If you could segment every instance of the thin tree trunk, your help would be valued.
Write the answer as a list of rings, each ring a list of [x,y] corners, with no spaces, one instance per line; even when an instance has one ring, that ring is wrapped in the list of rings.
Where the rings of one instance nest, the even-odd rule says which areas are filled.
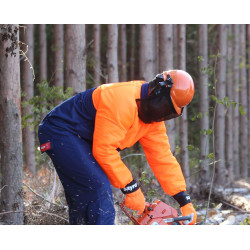
[[[28,102],[34,95],[34,91],[33,72],[30,66],[34,66],[34,24],[27,24],[23,30],[23,42],[28,46],[28,50],[26,54],[28,60],[23,60],[21,65],[22,67],[22,74],[21,74],[23,85],[23,92],[25,92],[24,101]],[[36,173],[35,160],[35,132],[33,128],[31,131],[31,126],[29,125],[23,129],[23,142],[25,161],[25,165],[33,175]],[[23,109],[23,115],[32,115],[31,105],[26,105]],[[28,122],[33,122],[33,118],[29,118]]]
[[[130,57],[129,61],[130,59],[130,80],[134,80],[135,78],[135,24],[132,24],[130,28],[131,28],[131,38],[130,42],[131,44]]]
[[[190,175],[189,166],[189,162],[188,141],[188,130],[187,111],[187,107],[185,107],[183,111],[183,115],[180,118],[180,137],[181,157],[181,165],[183,172],[184,176],[187,177]],[[178,26],[178,64],[178,68],[182,70],[186,70],[186,26],[183,24],[179,25]],[[187,187],[191,186],[190,185],[189,181],[187,179]]]
[[[47,41],[46,28],[46,24],[40,24],[39,27],[39,81],[41,82],[44,80],[48,81],[47,80]]]
[[[121,72],[120,77],[120,81],[127,81],[127,41],[126,28],[126,24],[120,24],[119,26],[120,38],[119,36],[120,40],[119,44],[120,50],[119,48],[120,54],[120,61],[119,59],[120,65],[120,70]]]
[[[139,74],[141,79],[144,80],[149,81],[153,79],[157,72],[156,71],[156,62],[155,41],[155,25],[153,24],[141,24],[140,27],[140,70],[139,68],[140,73]]]
[[[65,82],[66,88],[71,86],[74,90],[74,93],[79,93],[86,90],[86,47],[85,28],[85,24],[67,24],[65,32],[66,60],[66,66],[65,70],[66,74],[66,84]]]
[[[58,87],[64,87],[64,38],[63,40],[64,34],[64,25],[62,24],[56,24],[54,25],[54,29],[55,41],[54,39],[55,47],[55,55],[54,53],[55,61],[55,86]]]
[[[94,24],[94,82],[95,86],[96,86],[100,85],[101,81],[101,25],[99,24]]]
[[[247,178],[248,174],[248,122],[247,118],[248,120],[247,93],[247,85],[246,64],[246,25],[241,24],[243,25],[240,25],[240,75],[240,105],[242,105],[243,110],[245,113],[244,115],[240,115],[240,177],[243,178]]]
[[[177,24],[173,24],[173,68],[178,68],[178,26]]]
[[[226,123],[225,138],[226,152],[225,150],[226,155],[226,159],[225,164],[226,162],[227,176],[226,174],[227,179],[227,183],[231,183],[234,179],[233,166],[233,118],[232,116],[233,108],[231,104],[227,109],[226,116]],[[232,38],[231,40],[232,34],[232,25],[229,25],[228,30],[228,40],[227,53],[228,57],[227,64],[227,70],[226,74],[227,74],[226,91],[226,95],[231,101],[233,98],[232,94],[233,81],[232,83],[233,75],[233,70],[232,57],[233,53],[232,48]]]
[[[23,209],[22,186],[22,141],[21,118],[21,106],[20,83],[20,73],[19,52],[19,48],[14,51],[17,54],[14,56],[8,53],[8,57],[5,56],[6,48],[10,46],[11,42],[2,39],[3,31],[0,26],[0,128],[0,135],[1,173],[2,180],[1,181],[1,186],[0,210],[3,212],[11,212],[3,215],[2,220],[5,224],[14,224],[16,225],[23,224]],[[14,29],[18,27],[18,25],[10,25],[13,34]],[[13,36],[19,40],[19,31]],[[11,213],[12,210],[15,213]]]
[[[159,72],[161,72],[167,70],[173,69],[173,25],[171,24],[166,24],[162,25],[159,25]],[[167,133],[169,140],[172,153],[175,154],[175,121],[173,118],[172,120],[166,121],[165,124],[167,129]]]
[[[108,82],[112,82],[114,83],[119,82],[118,67],[118,25],[116,24],[109,24],[108,27],[108,48],[107,52],[108,70]]]
[[[225,156],[225,132],[224,134],[225,128],[225,108],[223,104],[218,103],[215,115],[215,145],[214,144],[215,150],[215,160],[219,162],[216,163],[216,170],[215,183],[218,185],[224,185],[226,180]],[[216,85],[216,93],[218,99],[224,99],[226,95],[226,73],[227,39],[227,25],[221,24],[223,25],[218,25],[219,37],[219,47],[220,57],[218,61],[218,81]]]
[[[233,73],[234,71],[233,81],[234,79],[233,90],[233,100],[237,103],[235,108],[233,110],[233,159],[234,171],[235,179],[237,179],[240,177],[239,162],[239,25],[237,24],[233,25],[234,43],[234,49],[233,54],[234,58],[233,60],[234,68]]]
[[[209,107],[208,84],[208,75],[205,69],[208,67],[208,24],[200,24],[198,30],[199,28],[199,56],[201,57],[199,60],[199,111],[202,115],[200,122],[200,130],[204,131],[200,136],[200,161],[201,159],[200,168],[200,182],[199,180],[201,190],[206,187],[209,182],[210,176],[208,161],[207,156],[209,153],[209,135],[206,133],[209,129]]]
[[[248,23],[247,28],[247,35],[248,51],[247,49],[248,53],[248,78],[247,82],[248,88],[248,151],[250,148],[250,65],[249,67],[250,63],[250,26]],[[248,166],[250,166],[250,156],[248,159]]]

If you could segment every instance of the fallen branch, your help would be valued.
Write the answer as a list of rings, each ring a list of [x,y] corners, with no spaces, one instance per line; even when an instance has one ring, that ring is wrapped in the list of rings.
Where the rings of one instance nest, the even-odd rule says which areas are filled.
[[[67,222],[68,224],[69,222],[69,221],[63,217],[60,216],[52,213],[46,212],[42,212],[42,211],[39,213],[47,214],[53,216],[54,216],[63,220]]]
[[[242,209],[227,202],[223,201],[220,201],[226,205],[236,209],[242,213],[246,214],[250,214],[250,212],[248,211],[242,210]]]
[[[11,213],[21,213],[25,211],[8,211],[6,212],[1,212],[0,215],[3,215]]]
[[[66,206],[62,206],[58,204],[52,202],[48,200],[34,191],[31,187],[30,188],[27,184],[23,183],[24,187],[25,186],[32,192],[37,196],[47,202],[57,206],[60,207],[66,208]]]

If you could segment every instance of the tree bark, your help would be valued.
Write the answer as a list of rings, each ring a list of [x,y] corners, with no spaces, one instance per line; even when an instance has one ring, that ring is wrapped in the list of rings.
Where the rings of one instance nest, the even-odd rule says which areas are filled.
[[[54,83],[56,87],[64,87],[64,38],[63,40],[64,34],[64,25],[62,24],[55,24],[54,27],[54,33],[55,39],[54,37],[55,49],[54,57],[55,59],[54,63],[55,65],[55,79]]]
[[[130,27],[131,31],[130,44],[131,42],[130,57],[129,59],[130,63],[130,80],[134,80],[135,78],[135,24],[132,24]]]
[[[233,87],[233,99],[236,103],[236,107],[233,110],[233,155],[234,175],[236,180],[240,177],[239,162],[239,110],[239,25],[237,24],[233,26],[234,44],[233,57],[234,71],[233,69],[234,74],[233,78],[234,82]]]
[[[180,118],[180,137],[181,157],[181,165],[183,173],[185,178],[189,176],[190,175],[189,166],[189,162],[188,141],[188,128],[187,111],[187,107],[185,107],[183,111],[183,115]],[[186,70],[186,26],[183,24],[179,25],[178,26],[178,68],[182,70]],[[191,185],[187,179],[186,179],[187,188]]]
[[[97,86],[101,84],[101,25],[99,24],[94,24],[94,82],[95,86]]]
[[[34,91],[33,72],[30,66],[34,67],[34,24],[27,24],[23,30],[23,42],[28,46],[28,50],[26,54],[27,58],[28,58],[29,62],[27,60],[23,60],[21,64],[22,68],[22,74],[21,74],[23,86],[23,91],[25,94],[24,101],[28,102],[34,95]],[[29,125],[23,129],[23,142],[25,161],[25,165],[34,176],[36,172],[35,161],[35,132],[33,128],[31,131],[31,126]],[[32,110],[30,105],[26,105],[23,109],[23,115],[32,115]],[[32,122],[34,118],[30,118],[27,122]]]
[[[16,225],[23,224],[23,211],[22,184],[22,142],[21,119],[21,106],[20,83],[20,73],[19,52],[19,48],[15,49],[16,56],[8,54],[8,57],[5,56],[6,50],[11,44],[10,40],[3,40],[2,37],[3,32],[0,27],[0,128],[1,126],[0,133],[1,174],[2,178],[1,183],[1,188],[0,208],[1,212],[8,212],[12,211],[16,213],[10,213],[3,215],[2,220],[5,224],[14,224]],[[19,25],[10,25],[13,32]],[[19,41],[19,34],[18,30],[14,37]]]
[[[127,81],[127,41],[126,28],[126,24],[120,24],[119,26],[120,38],[119,36],[120,40],[119,44],[120,49],[119,50],[120,58],[119,63],[120,61],[120,73],[121,71],[120,77],[120,81]]]
[[[66,50],[66,66],[65,70],[66,74],[66,87],[72,87],[75,93],[79,93],[86,90],[86,47],[85,28],[84,24],[70,24],[66,25],[65,36],[66,42],[65,40]]]
[[[159,25],[159,72],[164,72],[162,71],[173,69],[173,25],[171,24],[167,24],[163,25]],[[166,121],[165,124],[167,129],[167,133],[169,140],[172,153],[175,154],[175,121],[173,118],[172,120]]]
[[[227,172],[227,183],[231,183],[234,179],[233,166],[233,118],[232,116],[233,108],[231,104],[227,109],[226,112],[226,120],[225,141],[225,145],[226,145],[225,149],[226,157],[225,161]],[[226,95],[230,101],[233,99],[233,95],[232,91],[233,83],[232,81],[233,77],[233,70],[232,57],[233,53],[232,48],[232,25],[229,25],[228,30],[227,53],[228,57],[227,61],[226,84]]]
[[[247,48],[248,54],[248,77],[247,81],[248,89],[248,151],[250,148],[250,65],[249,67],[250,63],[250,26],[248,23],[247,28],[247,38],[248,50]],[[250,166],[250,156],[248,159],[248,166]]]
[[[39,27],[39,79],[40,83],[44,80],[48,81],[47,80],[47,41],[46,28],[46,24],[40,24]]]
[[[225,128],[225,108],[223,104],[217,103],[217,107],[215,112],[215,126],[214,130],[215,136],[215,145],[214,143],[215,151],[215,160],[217,161],[216,166],[215,185],[224,185],[226,180],[225,156],[225,132],[224,134]],[[219,37],[219,45],[220,57],[218,60],[218,81],[216,85],[216,98],[225,100],[224,99],[226,95],[226,59],[227,53],[226,55],[227,49],[227,25],[221,24],[223,25],[218,25]]]
[[[140,27],[140,67],[139,71],[140,71],[139,75],[142,80],[148,81],[152,80],[155,76],[157,72],[156,71],[156,62],[155,37],[155,25],[153,24],[141,24]]]
[[[119,82],[118,67],[118,25],[116,24],[109,24],[108,27],[108,46],[107,51],[108,71],[108,82],[110,83],[114,83]]]
[[[200,122],[200,130],[205,132],[200,133],[200,161],[201,159],[200,168],[200,176],[199,184],[202,191],[205,183],[205,186],[209,182],[210,178],[210,174],[207,156],[209,153],[209,135],[206,133],[209,129],[209,110],[208,79],[208,75],[206,71],[208,67],[208,24],[200,24],[198,29],[199,37],[199,56],[201,57],[199,60],[199,111],[202,115]]]
[[[240,75],[240,105],[242,105],[243,110],[245,113],[244,115],[240,114],[240,177],[243,178],[247,178],[248,176],[248,125],[248,121],[247,92],[247,85],[246,64],[246,25],[241,24],[243,25],[240,25]]]

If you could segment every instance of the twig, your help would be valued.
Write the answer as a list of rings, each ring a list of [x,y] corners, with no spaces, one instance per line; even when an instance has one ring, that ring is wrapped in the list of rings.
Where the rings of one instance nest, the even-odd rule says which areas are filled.
[[[67,222],[68,223],[70,222],[66,219],[58,215],[52,213],[46,212],[42,212],[41,210],[41,213],[46,214],[53,216],[54,216],[63,220]]]
[[[2,215],[12,213],[21,213],[25,211],[8,211],[6,212],[1,212],[0,215]]]
[[[144,156],[145,158],[145,154],[137,153],[133,154],[130,154],[125,156],[121,158],[122,160],[128,157],[135,156]]]
[[[204,225],[206,225],[206,222],[208,215],[209,206],[211,197],[212,190],[215,174],[215,163],[214,161],[213,167],[213,171],[211,180],[211,184],[210,187],[208,200],[207,205],[206,214],[204,220]],[[215,105],[213,117],[213,153],[215,158],[215,138],[214,134],[215,122],[215,117],[217,105],[217,101],[215,104]],[[216,95],[216,78],[215,80],[216,74],[215,74],[216,72],[216,68],[218,56],[218,52],[217,54],[214,67],[214,75],[215,91],[215,97]]]
[[[6,185],[4,186],[0,189],[0,192],[6,187],[8,186]]]
[[[59,207],[62,207],[61,205],[54,203],[46,199],[42,196],[35,192],[32,188],[27,185],[28,184],[23,183],[23,185],[24,185],[37,196],[44,200],[45,201],[50,203]],[[63,207],[66,208],[64,205]]]
[[[238,210],[242,213],[250,214],[250,212],[248,211],[242,210],[242,209],[227,202],[223,201],[220,202],[225,203],[223,204],[227,205]]]
[[[185,178],[187,179],[200,172],[202,169],[201,169],[199,170],[198,170],[194,172],[193,172],[188,176]],[[218,162],[222,160],[219,159],[218,161],[215,161],[208,164],[209,165],[213,165],[213,164]]]

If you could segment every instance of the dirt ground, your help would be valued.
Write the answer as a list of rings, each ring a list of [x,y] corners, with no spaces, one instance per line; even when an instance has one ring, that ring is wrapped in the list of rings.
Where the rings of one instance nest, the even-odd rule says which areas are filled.
[[[47,167],[42,167],[38,172],[36,177],[33,177],[25,170],[23,184],[24,182],[24,225],[68,225],[68,209],[64,194],[63,189],[57,176],[52,167],[51,170]],[[196,221],[204,223],[205,216],[206,218],[205,225],[250,225],[250,182],[249,181],[239,181],[232,187],[223,190],[223,192],[227,192],[232,195],[235,194],[245,200],[247,205],[242,207],[233,205],[224,201],[220,201],[219,199],[212,199],[210,203],[210,208],[207,213],[206,205],[208,201],[204,200],[192,200],[196,209],[198,217]],[[114,195],[116,214],[115,225],[133,225],[129,218],[127,217],[118,205],[122,198],[115,191]],[[171,204],[171,200],[162,200],[172,206],[175,205]]]

